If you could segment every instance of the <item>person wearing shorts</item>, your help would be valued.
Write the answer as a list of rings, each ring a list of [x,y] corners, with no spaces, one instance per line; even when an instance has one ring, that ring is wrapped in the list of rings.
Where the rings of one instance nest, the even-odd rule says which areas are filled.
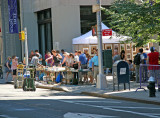
[[[12,56],[12,63],[11,70],[12,68],[13,81],[14,81],[15,76],[16,78],[17,71],[16,73],[18,62],[18,56],[17,58],[14,54],[14,56]]]

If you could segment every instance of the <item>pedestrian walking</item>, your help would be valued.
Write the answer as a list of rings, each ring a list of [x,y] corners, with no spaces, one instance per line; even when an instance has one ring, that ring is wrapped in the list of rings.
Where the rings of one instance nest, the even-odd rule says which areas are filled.
[[[12,72],[11,69],[11,62],[12,60],[10,56],[7,58],[7,60],[5,64],[5,70],[6,74],[5,81],[8,82],[8,75]]]

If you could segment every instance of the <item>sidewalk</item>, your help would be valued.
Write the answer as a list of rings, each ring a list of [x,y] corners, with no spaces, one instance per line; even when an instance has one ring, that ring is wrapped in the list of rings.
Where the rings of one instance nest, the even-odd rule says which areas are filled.
[[[144,87],[146,91],[142,90],[144,89],[139,89],[136,93],[136,89],[139,88],[139,83],[133,82],[130,83],[130,86],[131,90],[129,91],[128,87],[129,87],[127,83],[126,86],[126,90],[123,90],[123,84],[120,84],[120,91],[117,90],[117,88],[117,86],[115,87],[116,89],[114,92],[113,89],[113,81],[112,83],[113,78],[112,76],[108,76],[106,77],[107,81],[107,85],[108,85],[106,89],[102,90],[99,89],[94,86],[96,85],[57,85],[44,85],[40,83],[37,82],[36,84],[37,88],[42,88],[56,90],[68,92],[70,92],[82,94],[98,97],[109,98],[121,100],[123,100],[137,102],[151,104],[160,105],[160,92],[157,91],[156,93],[156,97],[149,97],[149,90],[144,85]]]
[[[149,97],[149,89],[148,91],[147,87],[144,87],[146,91],[140,89],[136,92],[135,92],[138,87],[139,89],[139,83],[131,82],[130,85],[131,90],[129,91],[128,87],[129,87],[127,83],[126,86],[126,90],[123,90],[123,84],[120,84],[120,91],[117,90],[117,85],[115,88],[116,89],[114,92],[113,89],[113,81],[112,83],[113,78],[112,76],[108,76],[106,77],[107,81],[107,88],[103,90],[101,90],[95,87],[95,85],[62,85],[58,84],[52,85],[45,85],[41,83],[37,82],[36,83],[36,87],[39,88],[55,90],[61,91],[70,92],[81,94],[98,97],[109,98],[121,100],[123,100],[137,102],[151,104],[160,105],[160,92],[157,91],[156,93],[156,97]],[[5,80],[4,79],[0,79],[0,84],[4,84],[5,82]],[[10,74],[8,80],[11,81],[12,79],[11,75]],[[5,79],[5,75],[4,73],[4,77]]]

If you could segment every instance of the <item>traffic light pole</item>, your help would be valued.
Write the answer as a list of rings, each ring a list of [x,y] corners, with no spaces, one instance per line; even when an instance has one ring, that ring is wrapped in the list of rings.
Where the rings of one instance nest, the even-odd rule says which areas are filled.
[[[25,56],[26,68],[28,68],[28,48],[27,35],[27,28],[25,26],[24,30],[25,34]]]
[[[98,46],[98,55],[99,69],[99,74],[97,80],[97,88],[102,89],[106,88],[107,87],[106,76],[104,75],[103,66],[102,50],[102,33],[101,18],[101,9],[97,11],[97,32]],[[100,8],[101,6],[101,0],[97,0],[97,6],[98,4]]]
[[[20,2],[20,18],[21,28],[21,32],[23,29],[23,15],[22,4],[22,0],[18,1]],[[22,52],[22,60],[23,62],[24,54],[24,41],[21,40]]]

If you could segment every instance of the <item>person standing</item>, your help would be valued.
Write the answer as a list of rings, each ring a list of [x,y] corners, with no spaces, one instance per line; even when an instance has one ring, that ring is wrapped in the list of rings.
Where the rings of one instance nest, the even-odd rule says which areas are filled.
[[[129,71],[130,81],[133,80],[133,75],[134,67],[132,63],[132,60],[129,60],[128,63],[129,67]]]
[[[136,75],[136,82],[139,83],[139,74],[140,64],[142,64],[144,60],[143,51],[142,47],[140,50],[139,48],[139,51],[134,58],[134,64],[136,65],[135,69]]]
[[[86,56],[87,50],[84,50],[84,53],[81,54],[81,51],[79,51],[79,55],[80,53],[79,58],[79,69],[87,69],[87,60]],[[87,79],[87,73],[86,72],[82,72],[82,75],[80,78],[80,82],[82,82],[82,77],[83,75],[84,77],[84,83]]]
[[[38,59],[39,57],[39,64],[43,65],[42,64],[42,59],[43,61],[42,56],[37,49],[36,51],[35,49],[35,54],[39,55]]]
[[[117,49],[115,50],[114,51],[113,63],[114,63],[122,58],[120,56],[118,53],[118,50]]]
[[[150,65],[158,65],[156,66],[149,66],[148,69],[150,73],[150,76],[154,77],[156,79],[157,76],[159,76],[158,73],[160,72],[158,72],[160,68],[158,66],[159,55],[160,55],[158,51],[157,53],[157,49],[156,51],[155,47],[151,47],[151,49],[150,47],[151,53],[148,54],[147,63]],[[160,83],[158,80],[158,91],[160,91]]]
[[[93,76],[92,65],[92,59],[90,55],[89,55],[88,59],[89,57],[88,66],[88,67],[90,71],[88,72],[88,76],[90,79],[90,83],[93,84],[93,78],[94,80]]]
[[[61,63],[62,67],[66,66],[66,64],[64,60],[65,56],[64,55],[65,53],[63,48],[61,51],[61,54],[60,55],[62,56]],[[62,63],[63,63],[63,64],[62,65]]]
[[[47,66],[52,67],[54,62],[53,61],[53,57],[49,51],[46,56],[46,61],[45,59]]]
[[[98,56],[98,48],[95,53],[97,54],[92,58],[92,70],[94,74],[94,78],[95,78],[97,84],[97,76],[99,73],[99,69]]]
[[[29,62],[31,62],[32,58],[34,55],[34,51],[32,49],[31,52],[29,56]]]
[[[17,70],[18,60],[18,56],[17,58],[14,54],[14,56],[12,56],[12,63],[11,67],[13,79],[13,82],[17,74]]]
[[[75,51],[74,60],[73,67],[74,69],[78,69],[79,58],[78,53],[79,52]]]
[[[125,52],[126,51],[122,50],[120,55],[120,59],[124,61],[126,60],[125,57]]]
[[[142,72],[143,74],[142,75],[145,81],[148,79],[148,75],[147,77],[148,73],[147,70],[148,72],[147,66],[144,65],[142,69],[143,71]],[[143,52],[142,51],[142,53],[144,57],[144,61],[143,59],[142,64],[146,64],[147,58],[147,54]],[[143,51],[143,49],[141,50]]]
[[[12,72],[11,69],[11,57],[8,57],[6,62],[5,65],[5,70],[6,74],[5,81],[8,82],[8,75]]]
[[[37,66],[39,62],[39,55],[38,54],[34,54],[34,56],[32,58],[31,63],[35,66]]]
[[[59,51],[56,52],[56,50],[52,50],[53,58],[54,64],[55,66],[59,66],[60,65],[60,61],[62,58],[62,57],[59,53]]]

